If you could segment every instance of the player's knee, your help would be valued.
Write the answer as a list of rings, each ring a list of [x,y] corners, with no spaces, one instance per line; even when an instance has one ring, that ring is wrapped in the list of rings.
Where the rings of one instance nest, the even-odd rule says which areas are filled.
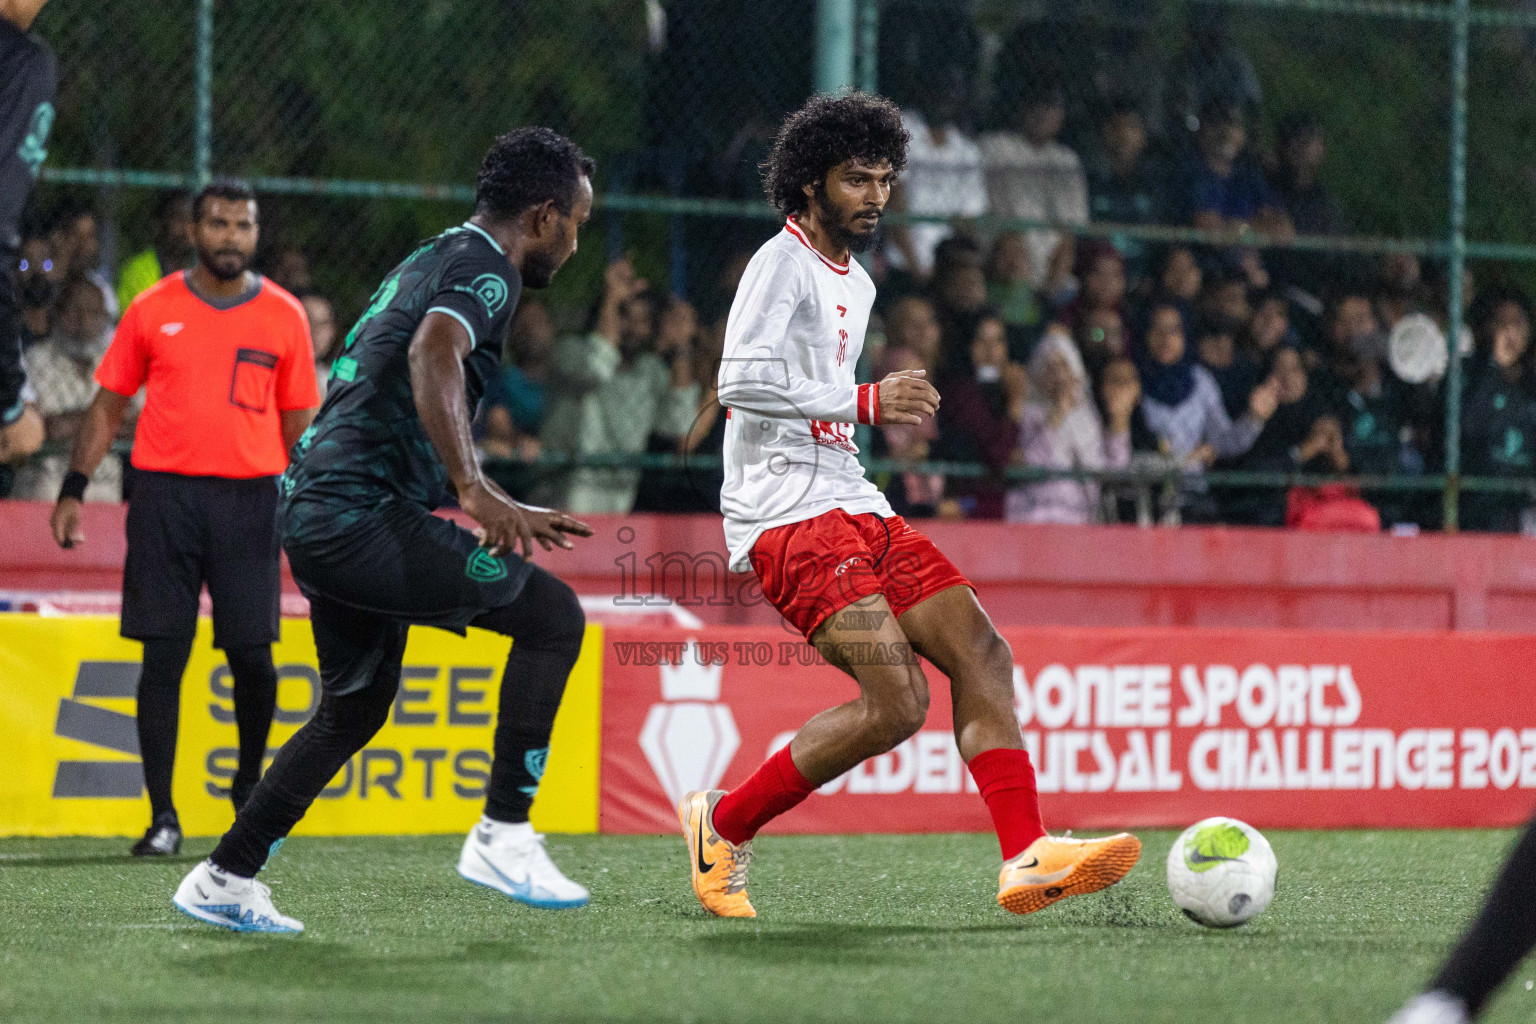
[[[896,747],[916,733],[926,721],[929,701],[927,689],[903,691],[900,695],[867,704],[864,726],[865,737],[874,753],[882,753]]]
[[[550,588],[548,599],[550,612],[549,633],[552,642],[579,650],[585,631],[585,615],[577,595],[569,585],[558,579],[554,581],[558,586]]]
[[[996,629],[989,627],[978,640],[977,659],[987,675],[1008,680],[1011,686],[1013,667],[1012,648]]]

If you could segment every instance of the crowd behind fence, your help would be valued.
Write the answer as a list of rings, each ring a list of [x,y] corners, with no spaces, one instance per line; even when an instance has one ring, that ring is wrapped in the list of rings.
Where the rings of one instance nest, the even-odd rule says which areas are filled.
[[[143,284],[186,263],[186,192],[213,174],[247,177],[262,194],[261,270],[305,299],[317,345],[317,373],[383,273],[418,242],[468,214],[473,171],[489,138],[513,124],[545,123],[575,137],[598,161],[598,214],[578,255],[546,294],[529,294],[509,336],[504,383],[482,408],[478,430],[491,470],[516,493],[594,511],[716,509],[722,415],[710,392],[732,290],[751,251],[781,226],[762,199],[758,170],[779,120],[817,87],[858,84],[893,97],[904,109],[913,147],[881,244],[866,263],[881,289],[860,378],[924,366],[946,398],[933,425],[860,432],[870,472],[903,515],[1045,522],[1212,522],[1409,531],[1447,527],[1536,531],[1536,355],[1530,343],[1533,169],[1525,141],[1536,128],[1536,15],[1521,6],[1309,0],[983,2],[552,0],[315,5],[293,0],[78,0],[48,7],[35,27],[60,55],[59,116],[21,254],[27,357],[52,450],[16,472],[15,495],[48,498],[114,316]],[[606,345],[625,355],[614,379],[593,383],[580,367]],[[132,482],[120,474],[92,489],[110,500]]]

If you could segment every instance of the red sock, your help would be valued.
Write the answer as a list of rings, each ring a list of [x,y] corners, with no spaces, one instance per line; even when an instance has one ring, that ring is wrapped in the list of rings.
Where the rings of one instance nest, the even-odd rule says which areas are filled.
[[[1019,749],[997,748],[980,753],[969,762],[969,768],[993,819],[1004,861],[1012,859],[1045,833],[1039,808],[1034,770],[1026,751]]]
[[[817,788],[805,779],[792,760],[787,744],[761,765],[751,777],[720,799],[713,813],[714,830],[728,841],[738,844],[751,840],[761,827],[775,817],[795,807]]]

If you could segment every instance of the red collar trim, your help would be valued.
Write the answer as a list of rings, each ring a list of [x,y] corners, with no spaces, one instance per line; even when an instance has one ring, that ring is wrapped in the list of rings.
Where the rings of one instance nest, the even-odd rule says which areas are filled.
[[[786,219],[785,229],[793,235],[827,267],[840,275],[845,275],[849,273],[850,266],[848,262],[838,263],[829,259],[811,244],[796,221],[793,214]]]

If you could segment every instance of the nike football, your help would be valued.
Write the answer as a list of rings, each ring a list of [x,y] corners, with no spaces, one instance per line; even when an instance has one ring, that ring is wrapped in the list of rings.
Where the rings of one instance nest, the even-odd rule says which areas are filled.
[[[1264,910],[1273,897],[1278,864],[1270,844],[1260,832],[1243,822],[1229,817],[1210,817],[1193,824],[1178,837],[1168,855],[1166,869],[1168,889],[1173,900],[1190,919],[1206,927],[1225,928],[1242,925]]]

